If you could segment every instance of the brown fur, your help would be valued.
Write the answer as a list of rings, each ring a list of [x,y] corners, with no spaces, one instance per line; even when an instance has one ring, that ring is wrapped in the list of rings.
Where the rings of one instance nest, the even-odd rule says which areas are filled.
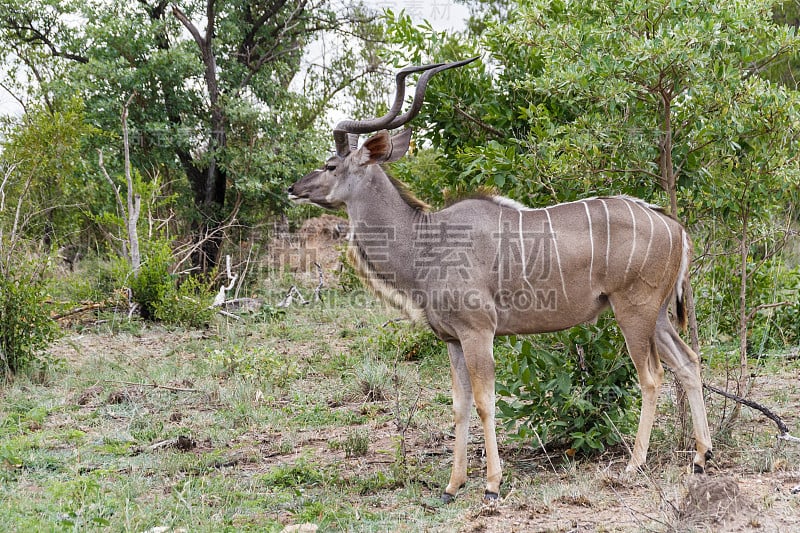
[[[464,191],[460,190],[452,191],[445,191],[445,206],[448,207],[456,204],[462,201],[469,200],[479,200],[494,201],[493,198],[499,195],[499,193],[496,188],[487,186],[480,186],[472,191]]]
[[[398,192],[405,203],[416,210],[422,212],[427,212],[431,211],[431,206],[418,198],[409,188],[406,184],[394,177],[387,174],[387,176],[394,187]]]

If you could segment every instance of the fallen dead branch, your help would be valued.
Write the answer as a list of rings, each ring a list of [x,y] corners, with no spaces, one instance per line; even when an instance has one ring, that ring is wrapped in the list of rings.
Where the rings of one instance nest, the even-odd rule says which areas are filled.
[[[318,284],[315,289],[311,300],[306,299],[297,287],[296,285],[292,285],[287,292],[283,300],[277,304],[277,308],[287,308],[297,301],[301,305],[307,305],[318,301],[322,302],[324,301],[321,295],[321,291],[324,286],[324,281],[322,268],[320,264],[315,262],[314,265],[316,266],[318,274]]]
[[[111,380],[102,380],[107,383],[111,383],[127,385],[131,386],[148,387],[176,392],[188,392],[195,393],[202,392],[197,389],[189,388],[185,388],[162,385],[155,383],[131,382],[127,381]]]
[[[262,307],[264,303],[263,299],[259,298],[244,297],[242,298],[238,298],[227,300],[220,305],[230,312],[253,312],[257,311]]]
[[[278,308],[287,308],[294,303],[295,299],[302,305],[307,305],[311,302],[305,299],[305,298],[299,290],[296,285],[292,285],[287,292],[287,293],[283,300],[279,303],[277,305]]]
[[[780,417],[768,408],[754,401],[746,399],[711,385],[704,383],[703,387],[738,403],[759,411],[776,424],[780,433],[776,438],[793,442],[800,442],[800,438],[789,435],[789,429]]]
[[[149,452],[168,448],[176,448],[182,451],[188,451],[196,447],[197,445],[196,441],[189,437],[180,434],[178,437],[160,441],[153,444],[148,447]]]
[[[51,319],[56,321],[64,319],[74,315],[89,311],[103,309],[109,307],[113,307],[114,303],[104,302],[93,302],[89,303],[85,303],[80,306],[65,312],[56,314],[51,314]]]

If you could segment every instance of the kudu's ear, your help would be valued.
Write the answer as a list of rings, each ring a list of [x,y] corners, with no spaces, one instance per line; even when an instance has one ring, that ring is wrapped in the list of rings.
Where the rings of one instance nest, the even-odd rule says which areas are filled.
[[[382,130],[365,141],[360,150],[360,155],[359,159],[362,164],[377,164],[393,162],[403,157],[408,150],[410,142],[412,130],[408,128],[396,135],[390,136],[387,130]]]

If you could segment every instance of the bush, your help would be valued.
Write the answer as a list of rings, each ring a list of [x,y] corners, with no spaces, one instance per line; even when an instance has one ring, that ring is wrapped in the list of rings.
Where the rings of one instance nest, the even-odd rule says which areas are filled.
[[[607,314],[595,326],[579,326],[566,331],[527,339],[512,337],[496,348],[497,372],[498,416],[504,428],[518,438],[533,442],[533,446],[539,447],[539,438],[545,445],[562,446],[577,452],[595,453],[621,441],[621,434],[631,433],[635,428],[640,397],[635,393],[637,380],[635,369],[626,352],[623,336]]]
[[[151,241],[142,244],[142,261],[140,269],[137,275],[131,275],[129,281],[134,301],[140,305],[142,318],[153,321],[156,317],[156,309],[159,303],[163,301],[174,290],[175,282],[169,271],[172,260],[171,248],[166,241]]]
[[[190,328],[199,328],[206,327],[213,317],[216,311],[210,308],[213,300],[211,289],[211,281],[213,277],[202,275],[187,278],[176,288],[172,285],[165,291],[160,300],[153,303],[154,309],[154,318],[166,324],[174,324]]]
[[[211,289],[211,281],[214,277],[188,277],[178,286],[178,277],[169,273],[173,260],[172,250],[168,242],[163,240],[155,240],[143,243],[142,263],[137,276],[129,275],[129,282],[135,302],[139,304],[142,317],[147,320],[155,320],[168,324],[173,324],[189,327],[205,327],[214,315],[214,311],[209,308],[213,300],[213,293]]]
[[[59,330],[58,325],[50,318],[48,309],[43,303],[46,298],[46,285],[41,266],[36,264],[24,263],[14,265],[14,270],[4,274],[0,268],[0,376],[7,378],[14,374],[40,366],[45,366],[44,352],[57,335]]]
[[[772,350],[779,350],[800,343],[800,305],[798,297],[800,290],[800,267],[788,268],[780,258],[774,258],[761,264],[755,261],[748,264],[748,283],[746,295],[746,312],[749,313],[759,305],[786,302],[791,304],[763,310],[754,314],[748,324],[748,352],[752,354]],[[716,257],[714,262],[697,277],[694,284],[697,288],[697,311],[702,337],[714,342],[728,342],[739,337],[740,289],[741,279],[737,268],[739,257]]]
[[[446,352],[446,345],[436,337],[430,329],[426,327],[409,326],[403,323],[395,324],[385,326],[375,338],[376,349],[379,353],[391,356],[396,356],[405,361],[422,361],[431,359]]]

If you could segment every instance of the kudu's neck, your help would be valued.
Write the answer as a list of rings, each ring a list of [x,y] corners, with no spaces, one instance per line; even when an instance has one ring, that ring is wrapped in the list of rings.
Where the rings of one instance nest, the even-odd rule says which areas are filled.
[[[409,204],[400,191],[380,168],[376,167],[364,178],[357,192],[357,199],[347,203],[347,211],[352,227],[356,229],[360,226],[371,228],[392,228],[397,236],[412,231],[424,213]]]
[[[408,203],[401,192],[383,172],[376,168],[360,184],[355,201],[347,204],[350,226],[348,257],[363,281],[375,291],[381,298],[402,310],[415,321],[422,320],[422,311],[412,301],[411,296],[418,287],[420,280],[415,271],[415,241],[419,224],[424,222],[426,214]]]

